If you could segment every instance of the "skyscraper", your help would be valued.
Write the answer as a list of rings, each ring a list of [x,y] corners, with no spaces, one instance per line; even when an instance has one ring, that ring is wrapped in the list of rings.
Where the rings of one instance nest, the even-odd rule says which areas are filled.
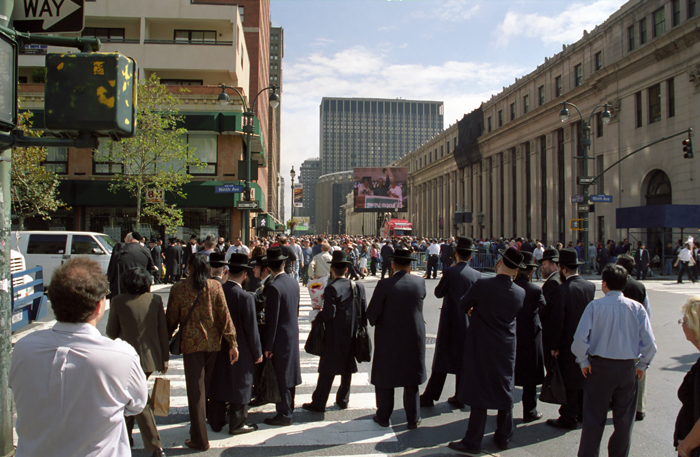
[[[443,131],[444,102],[395,99],[329,98],[323,97],[320,107],[320,154],[322,175],[337,172],[350,170],[355,167],[380,167],[404,156]]]
[[[321,175],[321,167],[319,158],[311,158],[306,160],[301,164],[300,171],[300,181],[303,185],[303,208],[298,209],[298,215],[308,217],[310,218],[310,225],[315,226],[316,206],[316,183]]]

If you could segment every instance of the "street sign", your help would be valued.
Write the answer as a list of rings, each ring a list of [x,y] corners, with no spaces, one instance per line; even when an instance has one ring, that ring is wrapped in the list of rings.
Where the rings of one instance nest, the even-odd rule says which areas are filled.
[[[236,202],[236,209],[243,210],[255,210],[259,209],[259,202],[257,201],[240,201]]]
[[[584,219],[574,219],[570,220],[570,229],[576,231],[584,231],[585,229],[585,223]]]
[[[165,195],[163,189],[146,189],[145,194],[145,203],[163,203]]]
[[[578,212],[581,213],[587,213],[591,210],[590,209],[589,205],[585,204],[579,204],[578,207]]]
[[[227,185],[221,186],[216,186],[215,191],[215,193],[242,193],[243,191],[243,186],[239,185],[225,184]]]
[[[577,177],[577,184],[580,185],[591,185],[595,179],[595,177]]]
[[[39,33],[56,32],[82,32],[84,25],[84,0],[14,0],[15,4],[12,17],[14,29],[21,32]]]
[[[614,200],[613,199],[611,195],[600,194],[596,194],[598,195],[594,195],[590,196],[590,201],[593,202],[605,202],[610,203]]]
[[[574,204],[578,203],[582,203],[584,202],[584,198],[583,195],[575,195],[571,197],[571,203]]]

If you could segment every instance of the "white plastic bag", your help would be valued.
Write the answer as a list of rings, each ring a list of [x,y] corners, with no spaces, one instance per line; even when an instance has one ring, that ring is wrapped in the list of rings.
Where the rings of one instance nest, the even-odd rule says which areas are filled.
[[[328,281],[328,274],[318,279],[311,280],[308,287],[313,309],[316,310],[321,310],[323,307],[323,300],[325,288]]]

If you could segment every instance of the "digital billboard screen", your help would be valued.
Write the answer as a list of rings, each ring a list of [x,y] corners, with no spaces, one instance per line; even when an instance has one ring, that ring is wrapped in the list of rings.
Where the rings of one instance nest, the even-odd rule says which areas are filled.
[[[382,167],[380,168],[354,168],[353,183],[354,211],[359,212],[373,212],[406,211],[407,205],[407,187],[408,169],[404,167]]]

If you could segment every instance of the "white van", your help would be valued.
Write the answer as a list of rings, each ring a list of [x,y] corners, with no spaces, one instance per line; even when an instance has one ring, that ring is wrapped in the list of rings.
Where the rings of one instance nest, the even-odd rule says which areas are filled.
[[[100,264],[104,273],[106,274],[113,247],[117,244],[107,234],[92,232],[66,231],[17,231],[11,233],[11,248],[15,249],[24,255],[27,267],[32,268],[39,265],[43,267],[44,284],[49,285],[54,270],[73,256],[88,256]]]

